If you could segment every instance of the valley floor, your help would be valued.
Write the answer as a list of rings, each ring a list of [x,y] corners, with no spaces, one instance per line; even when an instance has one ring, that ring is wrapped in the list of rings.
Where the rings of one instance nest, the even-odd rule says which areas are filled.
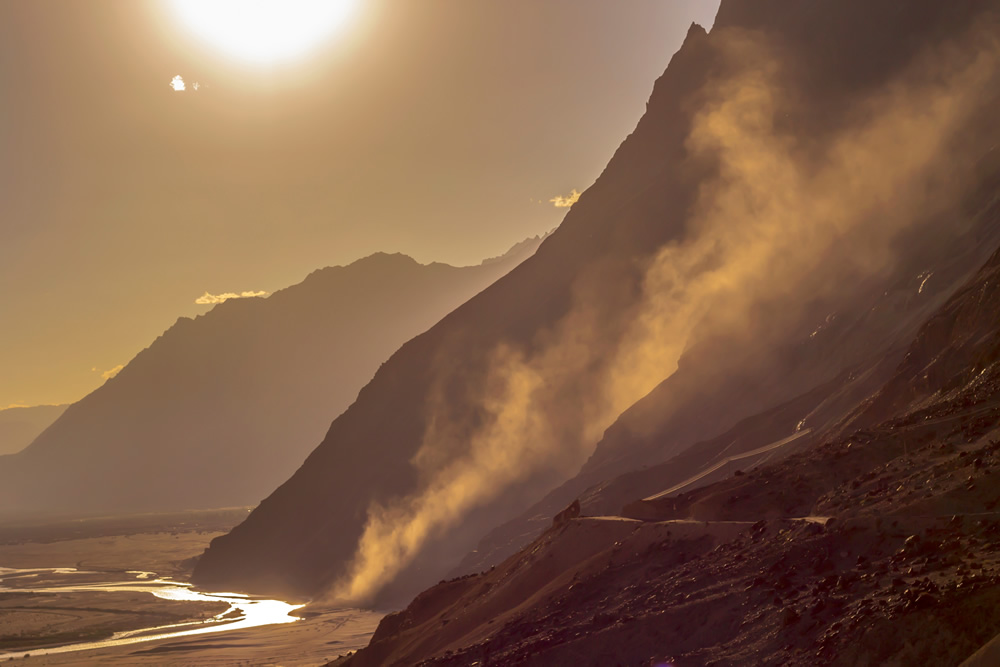
[[[36,656],[22,663],[33,666],[106,665],[123,667],[137,665],[184,667],[222,667],[251,666],[314,667],[366,646],[383,614],[359,610],[345,610],[341,612],[332,612],[290,624],[266,626],[192,638],[155,641],[135,646],[127,646],[76,653]]]
[[[184,623],[205,621],[228,610],[227,603],[160,599],[146,592],[113,590],[116,585],[140,585],[161,576],[181,583],[187,580],[193,561],[213,539],[246,517],[247,508],[182,513],[58,520],[0,522],[0,655],[14,664],[49,665],[319,665],[366,644],[383,614],[358,610],[331,610],[299,621],[66,653],[40,654],[40,650],[55,646],[108,639],[113,633]],[[70,586],[87,586],[98,583],[103,590],[58,590]],[[47,568],[76,568],[75,572]],[[50,589],[27,593],[26,589]]]

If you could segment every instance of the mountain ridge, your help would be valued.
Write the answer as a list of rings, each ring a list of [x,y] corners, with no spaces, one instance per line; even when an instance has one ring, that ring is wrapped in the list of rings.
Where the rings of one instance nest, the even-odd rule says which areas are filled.
[[[836,407],[825,435],[795,441],[790,454],[743,469],[730,468],[700,488],[675,490],[642,498],[656,483],[668,486],[678,464],[635,472],[616,481],[633,500],[618,510],[591,503],[592,514],[576,503],[555,517],[543,533],[491,569],[443,581],[419,594],[404,610],[386,615],[366,648],[329,664],[339,667],[378,665],[623,664],[734,665],[989,664],[1000,641],[1000,614],[996,614],[1000,576],[1000,489],[991,481],[1000,460],[1000,329],[996,317],[1000,288],[999,248],[925,318],[904,348],[892,355],[876,389]],[[789,403],[747,420],[716,443],[717,450],[759,426],[795,433],[798,408]],[[994,202],[992,225],[1000,224],[1000,208]]]
[[[440,264],[422,265],[404,255],[375,254],[344,267],[329,267],[312,272],[296,285],[278,291],[264,299],[231,299],[194,318],[180,318],[103,386],[71,407],[43,434],[19,454],[0,458],[0,507],[9,512],[101,512],[176,509],[253,504],[290,473],[324,431],[330,419],[354,399],[354,392],[397,346],[490,283],[534,250],[537,240],[517,248],[492,265],[461,268]],[[136,474],[107,477],[104,464],[115,459]],[[151,481],[139,471],[144,467],[160,470]]]
[[[17,453],[29,445],[38,435],[61,415],[68,405],[41,405],[39,406],[15,406],[0,410],[0,455]]]
[[[576,472],[599,437],[586,430],[591,404],[610,370],[605,361],[630,334],[661,253],[692,239],[689,227],[702,222],[705,185],[723,183],[725,170],[739,167],[712,150],[700,150],[709,117],[698,110],[725,109],[726,85],[747,75],[747,62],[771,63],[773,50],[795,65],[773,76],[792,104],[773,110],[765,97],[750,98],[744,118],[772,117],[777,136],[806,137],[802,150],[809,170],[821,139],[836,146],[863,139],[870,119],[881,132],[872,104],[894,102],[884,93],[927,48],[949,43],[988,3],[982,2],[956,8],[928,2],[900,18],[904,3],[886,2],[866,8],[829,2],[806,6],[779,2],[744,26],[736,25],[740,12],[727,8],[710,34],[695,26],[654,87],[647,111],[598,178],[532,258],[394,354],[297,472],[229,535],[214,541],[195,569],[196,581],[210,585],[315,595],[338,582],[365,558],[355,553],[357,543],[415,525],[421,536],[418,547],[406,547],[400,570],[381,594],[400,600],[417,584],[438,578],[442,565],[473,545],[483,524],[501,525]],[[776,381],[763,393],[753,373],[779,362],[795,369],[795,349],[783,362],[779,351],[799,334],[804,337],[837,306],[889,280],[882,270],[854,276],[837,265],[871,240],[852,226],[853,235],[832,239],[814,272],[797,274],[797,280],[822,289],[821,276],[836,276],[841,284],[787,310],[787,302],[754,301],[747,316],[764,338],[731,346],[744,332],[721,336],[698,335],[679,363],[696,365],[698,378],[738,378],[720,386],[744,403],[725,417],[730,423],[792,398],[843,371],[848,362],[808,359],[793,388]],[[903,239],[898,262],[917,262],[921,251],[911,239],[953,239],[960,231],[922,219],[937,210],[930,205],[923,210],[891,212]],[[459,518],[433,515],[438,494],[456,491],[419,463],[437,458],[458,463],[445,472],[471,476],[473,488],[489,483],[464,502]],[[532,414],[559,410],[539,437],[529,416],[514,412],[517,401],[491,403],[494,385],[534,386]],[[503,468],[493,481],[467,464],[503,442],[527,459],[520,477]],[[509,415],[524,434],[504,441],[493,431]],[[673,374],[672,367],[650,364],[647,372],[658,381]],[[857,37],[856,50],[842,58],[838,38]],[[940,147],[927,145],[928,159],[945,155],[950,135]],[[361,449],[385,463],[378,468],[358,457]],[[774,22],[763,41],[756,31],[761,20]],[[896,240],[878,239],[891,256]],[[877,190],[861,193],[877,202],[884,200]],[[432,410],[427,408],[427,396],[439,397]],[[718,418],[708,426],[724,430]],[[725,321],[722,307],[712,314]]]

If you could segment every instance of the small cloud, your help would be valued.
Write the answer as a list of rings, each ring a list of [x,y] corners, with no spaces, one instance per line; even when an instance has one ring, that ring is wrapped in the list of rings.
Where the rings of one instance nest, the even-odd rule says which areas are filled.
[[[124,368],[124,364],[120,364],[112,368],[105,371],[101,371],[98,367],[92,367],[91,370],[92,372],[99,373],[104,380],[110,379],[114,377]]]
[[[21,408],[30,407],[26,402],[22,401],[18,401],[8,405],[3,409]]]
[[[574,188],[568,196],[557,196],[549,200],[557,208],[568,208],[573,206],[578,200],[581,194]]]
[[[264,291],[245,291],[240,293],[229,292],[216,295],[206,292],[195,300],[195,303],[201,305],[209,305],[222,303],[230,299],[247,298],[256,298],[269,296],[271,293]]]
[[[174,91],[181,92],[186,90],[186,85],[181,75],[176,75],[171,81],[169,85]]]

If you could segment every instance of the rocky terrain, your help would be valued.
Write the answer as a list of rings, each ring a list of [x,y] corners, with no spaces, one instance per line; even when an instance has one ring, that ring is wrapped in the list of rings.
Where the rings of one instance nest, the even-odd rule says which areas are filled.
[[[698,489],[632,501],[618,516],[585,517],[577,504],[527,547],[491,570],[444,582],[419,595],[407,609],[384,619],[367,649],[333,664],[358,666],[391,664],[680,665],[858,665],[959,664],[1000,632],[1000,487],[995,478],[1000,467],[1000,325],[996,320],[1000,252],[923,325],[890,379],[812,446],[794,445],[796,452],[766,466],[731,472],[726,478]]]
[[[396,604],[440,577],[481,571],[502,561],[536,537],[556,513],[578,497],[585,513],[615,512],[627,502],[671,488],[722,462],[701,484],[746,468],[834,439],[851,409],[890,380],[922,324],[980,267],[1000,241],[996,204],[999,163],[994,118],[997,100],[993,54],[996,2],[883,1],[868,3],[724,0],[711,33],[695,25],[653,89],[645,114],[600,175],[534,256],[405,346],[386,362],[299,470],[228,535],[213,542],[194,573],[204,585],[316,596],[328,595],[354,573],[367,536],[385,531],[384,554],[403,554],[366,591],[368,602]],[[440,476],[430,462],[453,462],[473,478],[466,486]],[[472,463],[500,450],[511,465],[477,476]],[[503,394],[537,381],[525,408]],[[962,109],[961,123],[934,115],[942,109]],[[636,327],[658,332],[636,345]],[[670,319],[674,309],[691,315],[683,324]],[[404,545],[390,543],[411,532],[419,537]],[[771,445],[800,432],[786,448]],[[623,378],[617,363],[633,363]]]

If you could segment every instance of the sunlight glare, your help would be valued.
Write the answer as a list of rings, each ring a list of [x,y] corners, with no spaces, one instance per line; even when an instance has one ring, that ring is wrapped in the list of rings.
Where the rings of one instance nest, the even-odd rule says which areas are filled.
[[[299,57],[318,45],[344,24],[359,0],[165,0],[176,17],[193,33],[227,55],[255,64],[274,64]]]

